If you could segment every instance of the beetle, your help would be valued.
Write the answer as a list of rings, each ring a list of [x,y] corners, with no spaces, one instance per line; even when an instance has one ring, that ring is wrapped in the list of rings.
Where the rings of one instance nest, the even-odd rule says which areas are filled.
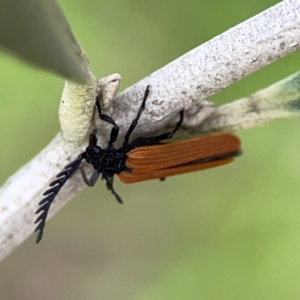
[[[77,158],[66,166],[63,171],[56,176],[57,179],[50,183],[51,188],[43,193],[44,198],[39,203],[40,207],[35,214],[40,214],[34,223],[38,223],[35,230],[37,233],[36,243],[40,242],[42,238],[48,213],[51,205],[60,190],[66,182],[78,168],[80,169],[83,179],[88,186],[93,186],[101,175],[106,182],[107,187],[115,197],[119,203],[122,203],[122,198],[114,191],[113,182],[114,175],[117,175],[122,182],[127,183],[133,183],[153,179],[163,179],[170,176],[216,167],[232,162],[234,157],[240,154],[240,139],[234,135],[227,133],[219,133],[179,142],[166,144],[162,143],[162,141],[172,138],[181,126],[184,116],[184,110],[180,111],[180,118],[173,130],[154,137],[139,137],[130,142],[130,137],[137,125],[141,115],[145,108],[146,101],[149,95],[150,89],[147,85],[141,105],[135,118],[132,122],[125,136],[122,146],[117,149],[113,145],[117,138],[119,133],[119,127],[111,117],[102,113],[98,97],[96,97],[96,105],[100,119],[111,124],[112,126],[110,137],[107,148],[102,149],[97,143],[96,131],[90,134],[88,147]],[[92,165],[94,169],[94,171],[89,179],[84,170],[79,167],[83,160]]]

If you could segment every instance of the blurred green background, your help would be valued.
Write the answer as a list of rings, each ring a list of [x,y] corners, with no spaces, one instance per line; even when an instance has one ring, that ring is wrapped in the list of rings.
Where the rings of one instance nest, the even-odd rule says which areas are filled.
[[[86,189],[75,198],[48,223],[46,235],[41,244],[36,247],[33,236],[3,262],[0,269],[0,299],[41,299],[45,300],[80,299],[268,299],[300,299],[300,203],[299,120],[281,120],[263,127],[256,128],[239,134],[242,140],[244,153],[234,164],[217,169],[171,178],[163,182],[155,181],[127,186],[116,181],[116,189],[126,203],[120,206],[101,181],[92,189]],[[99,78],[118,71],[123,77],[121,90],[134,83],[183,54],[226,30],[277,3],[275,0],[174,1],[170,0],[153,1],[123,0],[59,0],[77,38],[89,56],[92,69]],[[30,68],[4,53],[0,53],[0,90],[1,184],[49,143],[59,130],[57,110],[64,82],[61,78]],[[239,82],[212,98],[216,104],[226,103],[250,94],[300,70],[300,53],[293,53]]]

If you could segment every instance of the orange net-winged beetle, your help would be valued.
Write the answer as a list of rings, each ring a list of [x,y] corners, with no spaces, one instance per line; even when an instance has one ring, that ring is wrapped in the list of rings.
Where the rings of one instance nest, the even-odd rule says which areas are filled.
[[[39,202],[40,207],[35,214],[40,214],[34,223],[39,223],[34,231],[38,231],[36,242],[39,243],[42,238],[47,216],[51,205],[54,199],[62,187],[70,177],[79,167],[83,159],[94,167],[94,171],[89,179],[82,168],[81,170],[83,178],[87,185],[93,186],[100,175],[106,182],[107,187],[121,204],[122,202],[120,197],[115,191],[113,185],[113,178],[116,174],[123,183],[134,183],[147,180],[156,179],[161,179],[171,176],[216,167],[232,162],[235,156],[240,154],[240,139],[234,135],[227,133],[218,133],[183,141],[166,144],[162,143],[162,141],[172,138],[183,122],[184,111],[180,111],[180,119],[177,123],[172,131],[153,137],[139,137],[129,142],[130,137],[135,128],[142,113],[145,108],[145,104],[150,91],[150,86],[147,86],[142,103],[135,118],[132,122],[125,136],[124,142],[120,148],[116,149],[113,144],[117,139],[119,131],[119,127],[111,117],[102,113],[98,98],[96,100],[96,104],[100,119],[111,124],[113,126],[107,148],[103,149],[97,144],[97,138],[95,132],[90,134],[89,143],[85,151],[78,156],[79,157],[67,165],[62,172],[57,175],[57,179],[50,183],[50,188],[42,195],[46,197]]]

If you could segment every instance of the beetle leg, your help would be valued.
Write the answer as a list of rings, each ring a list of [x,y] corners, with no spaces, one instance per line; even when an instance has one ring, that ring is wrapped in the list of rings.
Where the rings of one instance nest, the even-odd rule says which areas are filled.
[[[110,190],[112,193],[116,198],[118,202],[122,204],[123,202],[119,195],[116,193],[113,187],[113,177],[108,177],[105,175],[103,175],[103,177],[106,181],[106,185],[109,191]]]
[[[113,127],[111,131],[110,138],[108,145],[108,147],[112,147],[112,145],[116,140],[118,136],[119,132],[119,127],[112,118],[107,115],[103,114],[102,115],[101,107],[100,105],[98,95],[96,98],[96,105],[98,110],[99,118],[113,125]]]
[[[80,168],[80,171],[82,175],[83,179],[87,185],[91,187],[94,186],[98,179],[100,174],[99,173],[99,172],[95,170],[91,176],[92,177],[88,178],[83,168]]]
[[[142,113],[145,108],[145,104],[150,92],[150,86],[148,85],[145,91],[142,103],[139,109],[136,117],[132,122],[127,132],[123,143],[123,148],[125,145],[125,148],[128,144],[130,136],[137,125],[138,123],[138,121]]]
[[[162,141],[163,140],[172,138],[176,132],[177,132],[181,125],[183,121],[184,113],[183,109],[181,112],[180,110],[180,120],[176,123],[175,127],[172,131],[165,133],[162,134],[158,136],[154,137],[154,140],[156,140],[156,142]]]

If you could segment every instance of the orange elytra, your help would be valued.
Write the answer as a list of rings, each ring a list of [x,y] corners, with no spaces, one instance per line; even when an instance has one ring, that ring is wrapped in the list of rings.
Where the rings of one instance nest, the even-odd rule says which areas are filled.
[[[126,165],[132,172],[122,172],[117,175],[120,180],[124,183],[134,183],[147,180],[163,178],[176,175],[217,167],[232,162],[234,157],[240,154],[240,148],[241,144],[239,138],[234,135],[227,133],[219,133],[210,135],[173,143],[150,146],[138,147],[127,153],[127,158],[125,162]]]

